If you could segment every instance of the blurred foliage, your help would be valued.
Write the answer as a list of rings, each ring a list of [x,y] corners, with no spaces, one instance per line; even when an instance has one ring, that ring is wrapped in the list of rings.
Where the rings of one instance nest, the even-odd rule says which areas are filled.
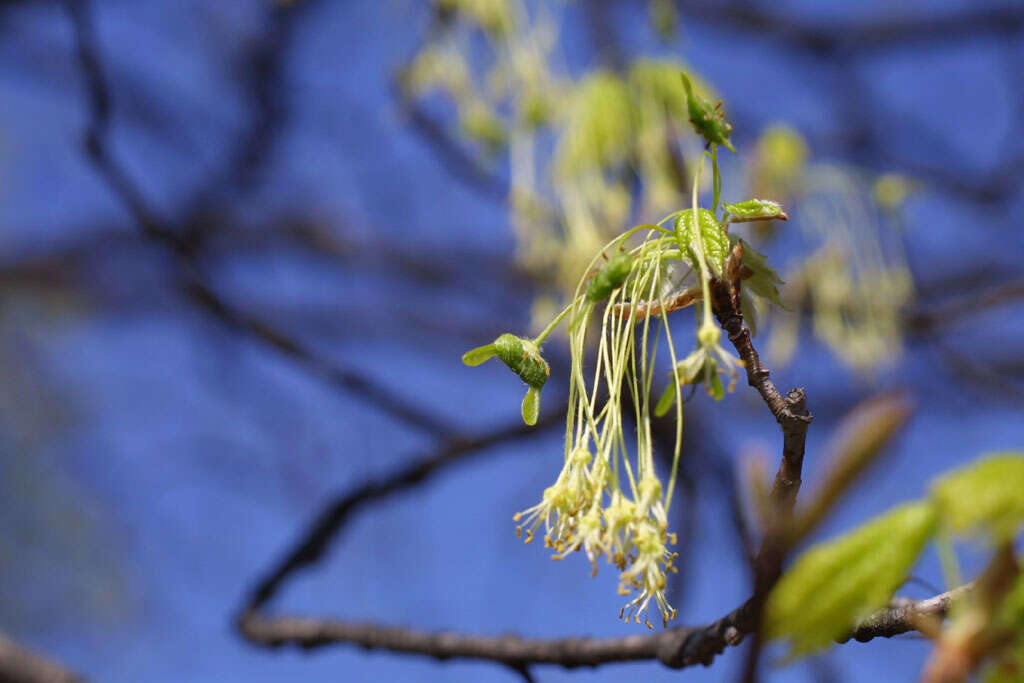
[[[805,655],[825,647],[849,630],[852,624],[886,604],[896,589],[902,584],[935,527],[935,512],[928,503],[913,503],[899,507],[832,541],[815,547],[801,555],[772,591],[765,608],[765,633],[770,638],[787,638],[791,645],[791,656]]]
[[[546,314],[570,297],[578,274],[595,251],[630,223],[649,223],[682,204],[702,142],[688,123],[696,115],[709,126],[721,120],[713,88],[682,61],[629,56],[618,72],[598,67],[571,74],[557,48],[563,34],[565,8],[561,2],[509,0],[434,0],[435,30],[399,76],[403,97],[418,106],[441,107],[437,115],[455,121],[451,133],[476,147],[484,167],[505,152],[509,161],[511,219],[517,236],[519,264],[541,285],[533,328],[540,329]],[[891,173],[875,178],[846,167],[811,163],[809,146],[796,130],[780,123],[764,128],[741,170],[750,197],[771,197],[791,208],[806,246],[789,252],[781,280],[787,282],[782,301],[790,313],[770,315],[745,301],[750,318],[771,326],[771,350],[775,363],[785,363],[796,354],[803,320],[809,320],[814,333],[847,365],[867,375],[892,363],[902,352],[901,314],[913,298],[913,288],[898,234],[899,213],[913,188],[911,180]],[[673,3],[652,0],[649,5],[652,32],[669,40],[680,26]],[[748,242],[765,250],[780,236],[777,220],[753,225]],[[694,96],[688,99],[680,72],[690,73]]]
[[[1024,489],[1024,453],[1003,453],[989,456],[934,481],[929,498],[901,506],[836,539],[821,543],[804,552],[772,590],[765,608],[764,623],[768,637],[788,640],[791,656],[799,657],[827,647],[832,641],[850,632],[857,623],[885,604],[905,580],[929,539],[967,533],[991,540],[992,556],[987,568],[976,578],[968,596],[952,606],[950,622],[943,626],[922,621],[917,628],[935,640],[936,646],[924,676],[925,681],[961,681],[980,668],[987,667],[986,680],[1018,680],[1021,647],[1024,642],[1024,578],[1013,548],[1024,531],[1024,511],[1021,493]]]

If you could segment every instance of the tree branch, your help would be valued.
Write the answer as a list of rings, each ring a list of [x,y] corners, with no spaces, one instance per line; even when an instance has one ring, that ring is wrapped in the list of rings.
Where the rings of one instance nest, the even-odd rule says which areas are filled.
[[[90,119],[85,138],[86,155],[128,209],[146,237],[167,250],[176,258],[181,276],[179,285],[186,299],[225,325],[255,341],[280,353],[319,375],[338,388],[356,393],[390,415],[416,428],[442,436],[456,433],[449,424],[361,374],[316,355],[298,340],[267,323],[234,308],[208,285],[200,273],[199,257],[194,244],[167,225],[150,208],[137,187],[111,155],[108,141],[111,118],[111,95],[103,77],[86,0],[64,0],[75,31],[79,66],[86,84],[90,107]]]
[[[923,621],[940,620],[945,618],[951,605],[973,591],[973,582],[924,600],[895,599],[892,605],[877,611],[857,624],[850,634],[838,641],[843,644],[852,638],[860,642],[866,642],[881,637],[888,638],[908,632],[918,630]]]
[[[676,0],[684,18],[744,29],[816,53],[829,53],[840,49],[861,51],[881,48],[895,44],[906,45],[912,42],[931,41],[936,42],[995,35],[1011,36],[1024,29],[1024,11],[1016,6],[973,8],[929,16],[909,14],[830,25],[815,25],[803,21],[798,17],[766,11],[754,3],[740,2],[718,2],[714,0]]]
[[[544,414],[534,427],[529,427],[520,423],[488,434],[474,437],[457,437],[448,439],[432,454],[412,462],[383,480],[368,482],[348,494],[336,497],[328,504],[304,533],[301,539],[250,593],[240,621],[245,622],[251,613],[272,598],[286,578],[297,570],[315,562],[322,557],[329,543],[357,510],[366,505],[418,484],[447,467],[492,446],[537,435],[563,418],[564,410],[558,410]]]

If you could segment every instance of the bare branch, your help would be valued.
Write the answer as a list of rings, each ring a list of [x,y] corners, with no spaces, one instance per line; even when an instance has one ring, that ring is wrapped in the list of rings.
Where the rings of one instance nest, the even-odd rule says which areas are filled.
[[[181,275],[179,286],[186,299],[232,329],[280,353],[319,375],[338,388],[356,393],[392,416],[414,427],[439,435],[453,434],[455,430],[447,423],[359,373],[316,355],[298,340],[266,323],[234,308],[208,285],[201,275],[195,245],[164,223],[149,207],[138,188],[113,158],[108,145],[111,108],[111,96],[103,77],[86,0],[64,0],[75,30],[79,65],[85,80],[90,104],[90,120],[86,135],[86,151],[89,159],[129,210],[146,237],[170,251],[177,259]]]
[[[475,437],[453,437],[442,443],[434,453],[412,462],[383,480],[367,482],[350,493],[337,497],[328,504],[309,527],[295,546],[254,588],[246,604],[245,611],[250,612],[266,603],[278,590],[285,578],[297,570],[319,560],[330,542],[354,513],[366,504],[377,501],[421,482],[449,466],[494,445],[537,435],[563,418],[565,412],[560,410],[544,414],[534,427],[528,427],[518,422],[513,426]]]
[[[916,311],[908,317],[907,324],[916,334],[926,335],[938,332],[966,318],[1003,305],[1024,301],[1024,277],[995,286],[989,289],[960,296],[952,300],[925,310]]]
[[[860,642],[866,642],[879,637],[888,638],[919,629],[923,621],[944,619],[951,605],[965,596],[973,589],[973,584],[967,584],[925,600],[895,599],[890,606],[877,611],[857,624],[850,634],[837,642],[844,643],[852,638]]]
[[[979,8],[969,7],[961,11],[924,16],[911,13],[839,24],[815,25],[802,21],[799,17],[767,11],[754,3],[734,2],[730,3],[711,0],[677,0],[684,17],[746,30],[819,54],[843,50],[863,50],[878,49],[898,43],[902,45],[921,41],[939,42],[993,35],[1012,36],[1024,30],[1024,10],[1014,6]]]
[[[613,315],[622,318],[631,317],[635,320],[641,320],[645,318],[667,314],[683,309],[699,301],[701,296],[701,289],[697,287],[692,287],[672,294],[662,302],[658,301],[651,301],[620,303],[613,305]]]

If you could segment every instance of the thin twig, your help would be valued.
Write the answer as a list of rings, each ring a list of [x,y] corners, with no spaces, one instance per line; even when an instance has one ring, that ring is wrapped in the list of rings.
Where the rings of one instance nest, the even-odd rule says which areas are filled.
[[[176,258],[180,273],[179,287],[187,300],[232,329],[288,357],[324,378],[336,387],[355,393],[397,419],[438,436],[456,433],[450,424],[354,370],[340,366],[315,354],[298,340],[265,322],[236,309],[214,291],[201,275],[195,245],[162,221],[146,202],[141,192],[116,161],[110,151],[108,138],[111,121],[111,94],[104,80],[86,0],[64,0],[75,32],[78,63],[85,81],[90,107],[90,118],[85,138],[87,156],[130,212],[147,238],[171,252]]]
[[[366,483],[350,493],[339,496],[330,501],[303,534],[300,541],[266,575],[251,592],[243,612],[250,614],[271,599],[286,578],[299,569],[314,563],[322,557],[328,546],[351,516],[364,506],[416,485],[451,465],[495,445],[533,436],[552,426],[564,417],[564,411],[560,410],[544,414],[534,427],[528,427],[520,423],[480,436],[448,439],[434,452],[405,466],[385,479]]]

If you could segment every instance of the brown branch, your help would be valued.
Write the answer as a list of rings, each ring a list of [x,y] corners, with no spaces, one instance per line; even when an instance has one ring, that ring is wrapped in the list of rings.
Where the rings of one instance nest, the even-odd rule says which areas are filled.
[[[667,667],[678,669],[696,665],[709,665],[725,647],[738,645],[755,624],[755,611],[749,602],[718,620],[699,628],[680,627],[659,633],[613,638],[583,638],[529,639],[515,635],[489,636],[382,626],[378,624],[295,617],[267,617],[255,612],[246,613],[239,619],[239,630],[253,643],[267,647],[297,646],[307,650],[337,644],[350,643],[363,648],[426,656],[441,660],[456,658],[490,661],[518,668],[534,664],[551,664],[570,668],[636,661],[659,661]],[[951,603],[971,589],[965,586],[922,601],[898,601],[893,606],[880,610],[858,624],[843,642],[851,638],[864,642],[880,637],[890,637],[918,629],[924,620],[944,618]]]
[[[266,323],[235,308],[217,294],[200,275],[198,254],[193,243],[164,223],[149,207],[138,188],[111,155],[108,138],[111,120],[111,95],[103,77],[86,0],[64,0],[73,25],[78,63],[86,85],[90,108],[90,119],[85,138],[87,156],[118,197],[126,206],[146,237],[167,250],[176,258],[181,275],[179,285],[186,299],[230,328],[280,353],[319,375],[338,388],[356,393],[390,415],[412,426],[439,435],[454,434],[451,425],[358,372],[340,366],[313,353],[298,340]]]
[[[449,438],[439,446],[436,452],[412,462],[385,479],[366,483],[348,494],[336,497],[328,504],[304,533],[301,539],[253,589],[243,611],[247,615],[267,602],[277,591],[286,578],[300,568],[310,565],[321,558],[330,542],[354,513],[367,504],[387,497],[421,482],[451,465],[495,445],[533,436],[552,426],[564,417],[564,411],[560,410],[544,414],[534,427],[528,427],[520,423],[485,435]],[[249,616],[243,616],[240,620],[245,621]]]
[[[635,320],[641,320],[645,318],[667,314],[680,310],[696,303],[701,298],[701,289],[697,287],[691,287],[673,294],[663,301],[646,301],[614,304],[613,309],[613,315],[622,318],[631,317]]]
[[[895,599],[890,606],[877,611],[859,622],[851,632],[837,642],[844,643],[852,638],[860,642],[865,642],[881,637],[888,638],[919,629],[923,623],[945,619],[951,605],[965,596],[973,589],[973,584],[967,584],[925,600]]]
[[[759,628],[764,601],[781,574],[782,564],[787,547],[783,531],[791,517],[801,483],[801,476],[807,430],[813,417],[806,409],[806,397],[803,388],[793,388],[783,397],[770,378],[770,371],[762,364],[743,319],[740,300],[742,243],[737,243],[726,265],[726,272],[734,274],[731,282],[719,279],[712,281],[712,309],[722,328],[727,334],[745,366],[748,384],[756,389],[781,427],[783,434],[782,456],[770,495],[771,519],[754,562],[753,594],[747,604],[751,613],[750,624],[755,637],[746,662],[744,680],[750,683],[755,680],[761,644]]]
[[[78,675],[69,671],[62,666],[38,654],[26,649],[4,635],[0,632],[0,683],[80,683],[84,680]]]
[[[712,304],[713,312],[732,343],[745,366],[748,384],[756,389],[783,430],[783,444],[782,459],[773,487],[771,497],[784,509],[792,510],[801,482],[801,474],[807,428],[814,417],[806,410],[806,397],[803,388],[793,388],[783,397],[770,378],[770,371],[763,365],[753,344],[749,330],[744,324],[739,299],[739,279],[732,285],[717,279],[712,286],[713,299]]]
[[[1019,7],[1012,6],[977,9],[973,8],[935,16],[909,14],[830,25],[816,25],[808,23],[795,16],[767,11],[752,3],[709,0],[677,0],[683,17],[745,30],[816,53],[829,53],[839,50],[866,50],[883,48],[897,43],[905,45],[911,42],[965,40],[976,37],[993,35],[1012,36],[1024,30],[1024,11]]]
[[[982,291],[960,296],[952,300],[924,310],[916,311],[909,316],[906,323],[915,334],[926,335],[933,334],[962,320],[994,308],[1024,300],[1024,277],[1003,283]]]

